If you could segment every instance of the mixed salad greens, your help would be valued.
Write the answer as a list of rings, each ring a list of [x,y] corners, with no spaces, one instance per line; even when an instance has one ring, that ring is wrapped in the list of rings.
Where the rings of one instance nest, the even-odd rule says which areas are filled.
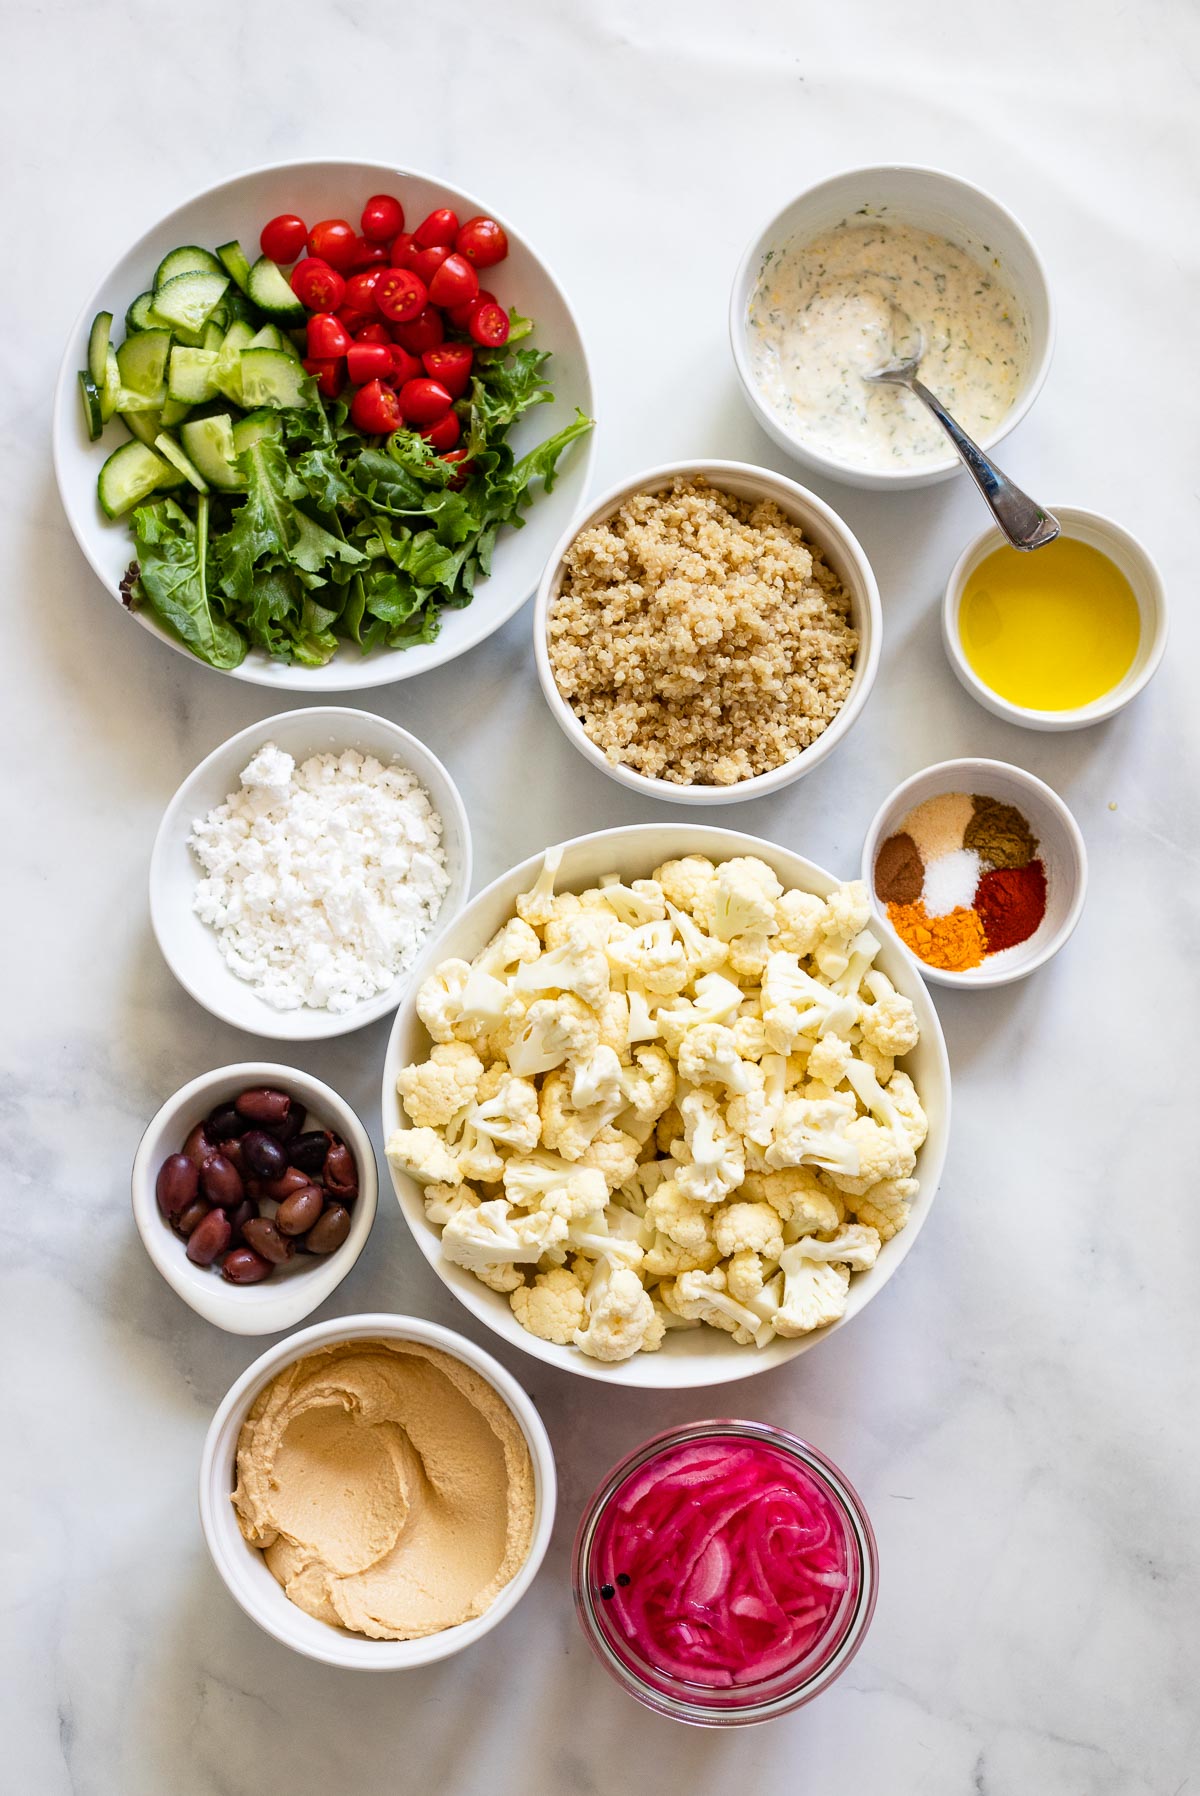
[[[500,342],[492,346],[462,325],[437,314],[441,365],[454,350],[464,370],[457,398],[436,388],[448,410],[435,433],[403,420],[406,391],[428,406],[433,381],[405,348],[370,350],[364,358],[396,355],[395,379],[360,387],[348,405],[328,361],[307,361],[291,333],[307,319],[285,272],[265,255],[251,266],[236,243],[212,253],[191,246],[171,253],[160,266],[153,291],[138,297],[127,314],[125,341],[113,349],[110,313],[98,315],[80,388],[93,437],[118,413],[133,437],[107,458],[98,478],[99,499],[109,517],[130,519],[136,556],[121,587],[130,608],[144,606],[195,654],[218,669],[236,668],[252,647],[291,663],[322,666],[347,642],[367,651],[430,642],[438,635],[443,610],[470,605],[477,581],[488,575],[497,534],[505,524],[519,526],[538,482],[549,491],[563,450],[592,427],[583,414],[519,459],[507,440],[518,417],[554,397],[545,374],[548,355],[527,343],[532,323],[483,295],[474,308]],[[311,355],[314,324],[330,331],[332,311],[307,320]],[[387,341],[379,320],[354,343]],[[414,330],[427,331],[435,310],[427,303]],[[400,427],[372,433],[356,417]]]

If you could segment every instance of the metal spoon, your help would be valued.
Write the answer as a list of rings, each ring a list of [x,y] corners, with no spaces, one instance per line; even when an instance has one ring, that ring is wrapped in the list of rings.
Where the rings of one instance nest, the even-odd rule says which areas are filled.
[[[928,408],[946,432],[1009,543],[1017,550],[1030,551],[1045,546],[1061,533],[1057,519],[1018,488],[972,440],[929,389],[916,377],[924,347],[921,333],[903,313],[895,313],[903,328],[894,332],[892,360],[861,376],[867,382],[902,386],[917,396]],[[902,341],[909,352],[903,355],[898,348]]]

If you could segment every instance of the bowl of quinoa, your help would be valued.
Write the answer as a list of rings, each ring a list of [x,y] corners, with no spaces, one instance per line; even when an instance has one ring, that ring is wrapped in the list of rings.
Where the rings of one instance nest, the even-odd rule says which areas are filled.
[[[608,776],[646,795],[689,804],[727,803],[765,795],[804,775],[829,755],[859,716],[874,680],[882,641],[878,588],[863,549],[842,519],[811,491],[770,470],[735,462],[711,461],[670,465],[641,473],[604,495],[562,538],[547,566],[536,601],[535,651],[542,690],[562,730],[585,757]]]

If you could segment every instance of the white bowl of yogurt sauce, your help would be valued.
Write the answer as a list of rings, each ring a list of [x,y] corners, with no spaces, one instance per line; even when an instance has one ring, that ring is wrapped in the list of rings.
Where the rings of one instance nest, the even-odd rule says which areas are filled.
[[[767,432],[790,454],[821,473],[867,488],[917,487],[949,478],[961,466],[943,431],[917,399],[900,388],[867,384],[860,374],[886,360],[905,339],[905,317],[922,330],[922,379],[986,450],[1007,436],[1031,407],[1047,375],[1054,339],[1053,307],[1044,266],[1026,231],[998,201],[970,183],[936,169],[887,165],[844,172],[808,189],[770,220],[747,247],[734,280],[730,304],[730,332],[735,366],[752,409]]]

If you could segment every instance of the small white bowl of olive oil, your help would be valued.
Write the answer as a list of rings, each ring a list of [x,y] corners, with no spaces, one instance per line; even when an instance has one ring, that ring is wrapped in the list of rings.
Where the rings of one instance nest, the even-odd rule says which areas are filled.
[[[1053,543],[1033,552],[1014,551],[992,526],[965,548],[950,576],[943,604],[942,625],[946,653],[961,683],[981,704],[1000,717],[1029,728],[1053,732],[1084,727],[1114,716],[1144,688],[1161,662],[1168,634],[1163,582],[1151,556],[1139,542],[1113,520],[1084,509],[1055,506],[1062,533]]]

